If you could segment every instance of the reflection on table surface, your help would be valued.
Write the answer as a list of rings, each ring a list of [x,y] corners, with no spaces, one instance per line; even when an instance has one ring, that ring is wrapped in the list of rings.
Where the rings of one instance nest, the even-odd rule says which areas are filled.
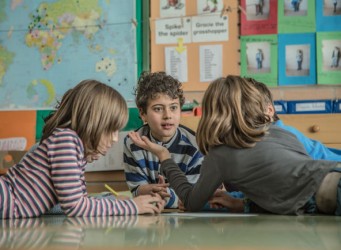
[[[275,250],[280,249],[310,249],[335,249],[341,250],[341,217],[327,216],[286,216],[270,215],[248,216],[218,217],[206,216],[180,216],[169,214],[155,215],[108,217],[71,218],[63,216],[45,216],[37,218],[9,220],[1,220],[0,233],[0,249],[79,249],[84,248],[109,249],[113,248],[140,249],[154,249],[158,248],[169,249],[267,249]]]

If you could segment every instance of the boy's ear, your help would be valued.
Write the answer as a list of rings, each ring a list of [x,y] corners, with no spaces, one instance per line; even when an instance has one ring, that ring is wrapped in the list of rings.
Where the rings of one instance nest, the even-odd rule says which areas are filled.
[[[146,120],[146,116],[145,118],[146,114],[143,110],[142,108],[137,109],[139,110],[139,115],[143,122],[144,123],[148,122]]]
[[[142,108],[138,108],[139,114],[140,116],[144,115],[144,112]]]

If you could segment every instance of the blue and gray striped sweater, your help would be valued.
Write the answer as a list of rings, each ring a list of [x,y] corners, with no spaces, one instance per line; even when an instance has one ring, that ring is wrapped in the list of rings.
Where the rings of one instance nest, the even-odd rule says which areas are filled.
[[[150,184],[154,184],[158,183],[160,166],[159,160],[156,156],[132,143],[131,139],[127,136],[124,140],[124,159],[125,175],[128,186],[133,196],[137,196],[138,192],[137,192],[139,185]],[[172,139],[168,143],[163,144],[169,151],[173,160],[177,163],[179,167],[185,174],[189,182],[193,184],[198,180],[203,157],[198,148],[195,137],[195,133],[190,129],[184,126],[180,125]],[[168,187],[168,191],[171,196],[167,201],[166,208],[178,208],[178,198],[173,189]],[[160,143],[151,136],[149,125],[145,125],[136,130],[142,135],[146,135],[152,142]]]

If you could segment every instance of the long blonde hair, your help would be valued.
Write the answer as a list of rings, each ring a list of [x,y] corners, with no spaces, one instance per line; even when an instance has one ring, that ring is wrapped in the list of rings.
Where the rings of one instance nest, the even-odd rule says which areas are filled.
[[[268,125],[271,121],[270,117],[266,114],[267,106],[263,96],[249,79],[238,76],[230,75],[224,78],[220,78],[214,81],[210,84],[203,97],[202,106],[203,111],[201,119],[199,123],[196,136],[199,148],[203,154],[207,154],[211,147],[221,145],[227,145],[236,148],[246,148],[253,147],[258,140],[259,142],[268,129]]]
[[[41,142],[50,136],[56,128],[69,128],[75,131],[81,139],[84,145],[85,153],[85,157],[99,152],[97,150],[102,134],[110,136],[110,134],[123,128],[127,122],[128,118],[128,111],[126,102],[119,92],[105,84],[95,80],[83,80],[73,88],[68,90],[63,96],[61,101],[57,104],[56,111],[47,118],[45,120],[45,125],[43,129],[43,135],[41,139]]]

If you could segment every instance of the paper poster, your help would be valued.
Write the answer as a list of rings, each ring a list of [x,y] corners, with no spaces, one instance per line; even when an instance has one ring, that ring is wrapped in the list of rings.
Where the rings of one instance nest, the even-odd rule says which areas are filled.
[[[242,10],[240,14],[241,16],[241,35],[246,35],[269,34],[277,34],[277,0],[242,0],[241,3]]]
[[[197,11],[198,15],[201,14],[220,13],[224,7],[223,0],[197,0]]]
[[[206,45],[204,46],[200,46],[199,53],[200,53],[199,57],[200,59],[200,82],[210,82],[214,80],[219,77],[222,77],[222,45]]]
[[[340,31],[341,23],[341,0],[334,0],[326,1],[318,0],[320,1],[316,1],[316,30],[319,31]]]
[[[156,44],[176,44],[179,38],[182,38],[184,43],[190,43],[191,41],[191,18],[170,18],[166,19],[159,19],[155,21],[155,36]]]
[[[319,32],[316,34],[317,58],[317,66],[318,84],[340,84],[341,74],[341,32]]]
[[[188,48],[184,47],[179,51],[179,47],[165,47],[165,61],[166,73],[177,79],[181,82],[187,82],[188,80],[188,75],[187,56],[187,49]]]
[[[186,0],[160,0],[160,16],[161,18],[168,17],[176,17],[185,16],[186,14]]]
[[[228,16],[212,15],[206,15],[202,16],[192,16],[192,42],[210,42],[227,41],[229,38],[228,20]]]
[[[277,86],[277,58],[278,60],[277,51],[277,35],[256,35],[252,36],[241,36],[241,75],[251,77],[269,86]]]
[[[315,33],[307,33],[303,34],[278,34],[278,51],[279,60],[278,64],[279,72],[279,85],[291,85],[312,84],[316,84],[316,54]]]
[[[315,1],[307,0],[278,0],[278,33],[304,33],[315,32],[316,28],[315,7]]]
[[[24,137],[12,137],[10,138],[1,138],[0,141],[0,151],[18,150],[22,151],[25,150],[25,149],[27,145],[27,139]]]

